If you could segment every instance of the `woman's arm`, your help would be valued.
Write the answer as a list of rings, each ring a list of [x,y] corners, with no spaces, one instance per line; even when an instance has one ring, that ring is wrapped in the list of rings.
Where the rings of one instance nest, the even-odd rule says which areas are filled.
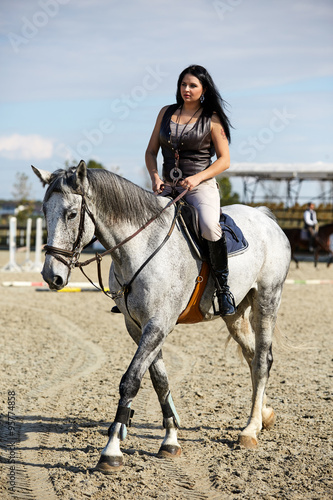
[[[158,173],[157,161],[157,157],[160,146],[159,140],[159,136],[162,119],[166,110],[168,106],[162,108],[158,116],[149,142],[145,154],[145,160],[147,169],[151,178],[152,184],[152,188],[155,194],[159,194],[163,189],[163,182],[160,177]]]
[[[189,191],[204,181],[217,176],[218,175],[229,168],[230,164],[230,157],[228,141],[218,116],[214,113],[211,120],[211,135],[217,158],[208,168],[192,176],[186,178],[186,181],[183,181],[183,185],[187,184]]]

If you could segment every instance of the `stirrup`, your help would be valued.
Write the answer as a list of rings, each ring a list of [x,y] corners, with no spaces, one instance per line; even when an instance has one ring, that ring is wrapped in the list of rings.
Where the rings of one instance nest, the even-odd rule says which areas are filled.
[[[234,314],[237,312],[237,308],[235,302],[233,294],[230,292],[229,288],[227,289],[222,289],[217,292],[217,294],[219,306],[220,311],[219,312],[222,317],[225,316],[229,316]]]

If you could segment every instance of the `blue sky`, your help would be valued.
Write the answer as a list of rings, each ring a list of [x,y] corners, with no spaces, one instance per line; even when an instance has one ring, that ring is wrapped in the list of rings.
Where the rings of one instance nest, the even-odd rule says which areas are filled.
[[[74,164],[82,158],[87,161],[92,158],[139,184],[145,185],[144,154],[158,111],[166,104],[174,102],[178,75],[188,64],[201,64],[207,68],[229,106],[229,116],[234,127],[230,149],[232,162],[285,163],[333,162],[332,120],[333,102],[333,49],[332,38],[333,4],[331,0],[98,0],[2,0],[0,8],[0,59],[1,63],[0,96],[0,198],[11,198],[16,172],[25,172],[32,183],[32,195],[38,199],[43,198],[43,189],[31,171],[30,164],[51,171],[63,166],[66,160]]]

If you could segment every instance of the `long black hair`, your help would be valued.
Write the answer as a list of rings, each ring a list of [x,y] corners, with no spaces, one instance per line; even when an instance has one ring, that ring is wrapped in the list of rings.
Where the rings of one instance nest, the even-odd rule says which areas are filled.
[[[176,98],[177,104],[181,106],[184,102],[181,93],[181,84],[186,74],[190,74],[198,78],[205,90],[204,96],[204,100],[202,104],[203,110],[202,116],[212,116],[214,112],[217,114],[220,120],[226,136],[230,144],[231,138],[230,130],[232,127],[231,123],[224,110],[226,106],[225,102],[222,98],[212,78],[206,69],[199,65],[191,65],[182,71],[178,78]]]

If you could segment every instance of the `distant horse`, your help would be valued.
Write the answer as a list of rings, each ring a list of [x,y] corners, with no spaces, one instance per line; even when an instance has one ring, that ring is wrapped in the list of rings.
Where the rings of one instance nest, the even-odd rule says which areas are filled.
[[[329,254],[329,258],[327,262],[327,268],[333,260],[333,253],[330,247],[330,236],[333,232],[333,222],[319,227],[318,233],[314,239],[314,263],[315,267],[317,266],[319,253],[321,250]],[[291,250],[292,258],[295,261],[297,269],[299,266],[299,261],[295,256],[295,252],[297,249],[304,250],[308,250],[309,246],[309,239],[303,239],[302,237],[304,229],[294,228],[283,228],[284,231],[289,241],[291,246]]]
[[[43,203],[48,233],[45,261],[42,274],[51,289],[60,290],[67,284],[73,267],[77,265],[81,250],[95,235],[105,248],[111,249],[112,263],[110,271],[109,287],[116,304],[124,315],[127,330],[138,346],[135,354],[119,385],[120,399],[115,418],[109,429],[109,439],[95,470],[108,474],[124,465],[119,441],[126,437],[127,428],[133,415],[131,405],[138,391],[145,372],[149,370],[153,385],[160,402],[166,434],[159,451],[159,456],[175,457],[182,454],[176,433],[180,423],[170,392],[168,379],[162,355],[163,342],[177,323],[179,317],[187,306],[200,273],[202,263],[187,241],[177,218],[177,210],[174,205],[166,207],[170,200],[157,196],[106,170],[88,169],[82,160],[77,167],[52,173],[32,168],[44,184],[49,184]],[[242,229],[249,246],[245,252],[229,259],[229,283],[238,307],[237,314],[223,318],[231,335],[237,341],[250,368],[252,380],[252,407],[249,420],[239,437],[240,444],[249,448],[257,447],[257,436],[263,426],[267,428],[275,423],[274,409],[266,406],[265,389],[272,363],[272,339],[283,286],[290,263],[290,244],[268,209],[234,205],[224,209]],[[216,318],[212,304],[215,287],[213,279],[210,275],[200,303],[204,321]],[[153,221],[148,227],[147,220]]]

